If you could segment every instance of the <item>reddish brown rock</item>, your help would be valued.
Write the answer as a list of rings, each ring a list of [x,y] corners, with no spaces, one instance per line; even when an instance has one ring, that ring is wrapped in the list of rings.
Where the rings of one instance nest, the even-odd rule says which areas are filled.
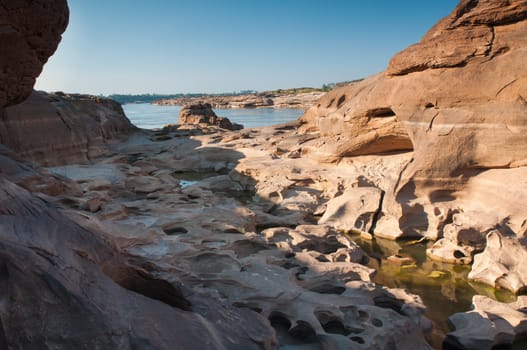
[[[136,127],[132,125],[117,102],[107,99],[86,95],[68,95],[61,93],[52,94],[41,92],[34,92],[27,100],[20,104],[6,108],[0,115],[0,142],[18,153],[24,158],[42,165],[51,166],[72,163],[87,163],[91,159],[106,153],[106,143],[111,140],[135,131]]]
[[[4,1],[0,7],[0,79],[2,83],[0,87],[0,106],[4,106],[19,103],[29,96],[33,87],[36,78],[40,73],[44,64],[56,49],[68,22],[69,12],[66,0],[18,0],[14,1]]]
[[[199,103],[199,102],[184,106],[181,110],[179,116],[179,124],[201,124],[217,126],[223,129],[232,130],[239,130],[243,128],[243,125],[231,122],[228,118],[224,117],[218,117],[212,109],[212,106],[208,103]]]
[[[413,72],[431,69],[466,66],[471,61],[506,53],[509,48],[502,46],[495,49],[496,27],[526,20],[527,2],[520,0],[513,1],[501,0],[462,0],[450,16],[446,17],[438,23],[423,37],[419,43],[411,46],[393,57],[390,62],[387,73],[393,75],[403,75]]]
[[[433,238],[440,237],[443,226],[451,222],[451,217],[448,213],[461,208],[465,211],[479,212],[482,219],[494,218],[494,224],[507,221],[510,229],[517,233],[527,215],[527,211],[511,207],[510,202],[517,202],[527,191],[527,187],[523,182],[515,181],[516,191],[506,199],[497,190],[510,184],[510,178],[527,164],[527,140],[524,136],[527,129],[527,60],[527,3],[523,0],[462,1],[452,14],[438,23],[419,43],[396,55],[391,61],[387,71],[352,85],[333,90],[324,97],[302,117],[301,133],[310,133],[319,137],[301,146],[303,156],[323,161],[338,161],[347,156],[407,150],[413,148],[413,157],[402,172],[393,191],[387,191],[379,224],[375,227],[394,238],[406,235],[423,235]],[[496,169],[509,169],[501,174],[501,179],[487,173]],[[492,177],[492,183],[503,184],[498,186],[487,184],[477,179]]]

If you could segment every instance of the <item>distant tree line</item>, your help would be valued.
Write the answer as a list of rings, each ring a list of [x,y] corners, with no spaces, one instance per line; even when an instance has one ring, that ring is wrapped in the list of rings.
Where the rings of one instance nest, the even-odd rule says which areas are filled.
[[[165,94],[157,94],[153,93],[149,94],[113,94],[106,96],[100,96],[105,97],[115,100],[121,104],[134,103],[150,103],[156,100],[166,99],[181,98],[201,97],[218,96],[235,96],[239,95],[252,94],[257,92],[254,90],[244,90],[237,92],[233,92],[213,94],[199,93],[187,93]]]
[[[232,92],[211,94],[201,93],[187,93],[165,94],[158,94],[154,93],[144,94],[113,94],[106,96],[100,96],[110,98],[122,104],[133,103],[151,103],[156,100],[182,98],[202,97],[221,96],[233,96],[253,94],[258,94],[257,90],[242,90]],[[304,93],[314,91],[321,91],[326,92],[332,90],[333,88],[351,84],[362,80],[364,79],[358,79],[354,80],[335,83],[323,84],[321,88],[315,88],[307,87],[288,89],[280,89],[272,91],[261,92],[259,94],[263,95],[272,93],[279,94],[293,94]]]

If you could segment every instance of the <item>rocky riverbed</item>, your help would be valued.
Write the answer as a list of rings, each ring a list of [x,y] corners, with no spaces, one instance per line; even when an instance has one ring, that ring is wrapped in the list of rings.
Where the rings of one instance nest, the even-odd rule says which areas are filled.
[[[69,14],[65,0],[41,2],[22,0],[15,6],[0,6],[0,19],[6,24],[1,58],[0,131],[0,150],[0,348],[49,348],[256,349],[485,349],[517,343],[527,335],[526,262],[527,209],[526,96],[527,5],[524,0],[461,1],[454,11],[430,30],[420,42],[394,56],[385,72],[325,94],[295,123],[255,129],[225,130],[219,117],[189,114],[188,124],[172,126],[156,132],[136,129],[113,102],[89,96],[36,93],[22,104],[44,62],[56,48]],[[449,316],[449,328],[430,305],[428,288],[440,289],[442,297],[467,306]],[[473,288],[470,310],[465,285]]]
[[[401,289],[390,289],[371,283],[375,270],[366,266],[367,256],[358,245],[330,225],[317,224],[328,198],[348,187],[345,183],[353,167],[333,167],[321,171],[314,167],[299,166],[301,160],[276,158],[268,144],[285,140],[291,134],[290,125],[234,133],[221,131],[207,135],[191,137],[176,131],[166,134],[163,141],[152,141],[156,135],[139,134],[132,136],[127,142],[112,146],[115,154],[91,165],[58,167],[49,170],[74,180],[81,189],[78,196],[64,194],[52,200],[70,208],[70,217],[81,226],[107,232],[123,253],[139,262],[159,278],[180,283],[199,294],[235,307],[253,310],[268,319],[278,329],[287,326],[280,345],[311,344],[319,348],[382,348],[397,343],[427,349],[425,335],[432,325],[423,315],[425,308],[420,298]],[[210,176],[198,181],[184,183],[189,173],[202,173]],[[269,179],[256,183],[247,173],[257,171]],[[253,169],[254,161],[262,165]]]

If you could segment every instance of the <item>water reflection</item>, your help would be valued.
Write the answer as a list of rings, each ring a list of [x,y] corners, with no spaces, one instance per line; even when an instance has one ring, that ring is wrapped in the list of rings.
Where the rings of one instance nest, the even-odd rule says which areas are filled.
[[[427,258],[426,250],[432,243],[413,241],[399,242],[377,238],[371,241],[362,239],[358,236],[352,236],[353,240],[359,244],[370,256],[368,265],[377,271],[374,281],[379,284],[392,288],[404,288],[420,296],[428,309],[426,316],[431,319],[438,331],[445,333],[450,331],[447,320],[450,315],[459,312],[464,312],[470,310],[472,297],[477,294],[484,295],[503,302],[511,302],[517,299],[515,295],[506,290],[492,288],[488,286],[467,280],[470,266],[465,266],[433,261]]]

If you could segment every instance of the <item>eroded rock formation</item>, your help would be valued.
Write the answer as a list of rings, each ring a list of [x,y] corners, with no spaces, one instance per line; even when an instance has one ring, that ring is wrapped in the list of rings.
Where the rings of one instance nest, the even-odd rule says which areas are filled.
[[[496,346],[511,345],[515,341],[522,337],[527,331],[527,317],[524,310],[527,306],[527,297],[523,296],[519,296],[517,301],[509,303],[501,303],[486,297],[478,296],[474,296],[472,304],[474,310],[464,313],[459,313],[452,315],[449,320],[456,330],[449,334],[446,343],[455,348],[474,349],[491,349]]]
[[[215,126],[219,127],[223,129],[232,130],[239,130],[243,128],[243,125],[231,122],[228,118],[224,117],[218,117],[212,109],[211,104],[207,103],[195,103],[186,105],[182,108],[179,114],[179,119],[178,124],[182,125],[189,124],[201,124],[207,126]]]
[[[106,143],[137,130],[124,114],[120,105],[112,100],[86,95],[55,93],[33,92],[27,100],[17,105],[9,107],[0,112],[0,143],[10,148],[27,160],[36,162],[41,165],[51,166],[72,163],[87,163],[91,159],[102,155],[107,151]]]
[[[424,335],[433,327],[424,315],[426,309],[419,297],[401,289],[384,288],[372,282],[374,262],[365,267],[368,255],[338,229],[382,237],[423,236],[443,239],[428,252],[438,260],[469,263],[478,251],[472,278],[518,291],[524,290],[523,269],[527,191],[524,142],[525,115],[525,1],[464,1],[416,45],[394,57],[387,71],[353,85],[332,91],[295,123],[262,129],[233,132],[216,128],[214,134],[193,137],[193,130],[167,129],[162,132],[140,132],[124,143],[109,145],[112,155],[95,163],[42,170],[24,164],[19,155],[0,147],[0,347],[28,347],[30,340],[56,347],[126,347],[185,348],[272,349],[278,347],[277,334],[281,345],[299,344],[327,349],[360,348],[429,349]],[[451,318],[457,329],[448,337],[455,346],[483,347],[509,343],[524,334],[524,299],[508,306],[474,297],[475,312]],[[400,254],[398,247],[387,258],[370,255],[371,260],[417,270],[417,261]],[[442,292],[454,300],[457,296],[441,278],[456,280],[462,274],[434,271],[425,279],[438,279]],[[186,172],[215,173],[204,180],[187,183]],[[195,121],[214,118],[209,106],[201,107]],[[109,131],[98,130],[103,140],[121,129],[110,121]],[[515,252],[513,259],[501,250],[505,245]],[[436,261],[425,262],[436,269]]]
[[[375,154],[413,149],[413,157],[401,173],[395,189],[384,189],[387,194],[377,228],[379,233],[395,237],[419,235],[435,238],[442,236],[442,227],[451,222],[452,214],[461,210],[473,214],[477,209],[482,217],[490,215],[495,224],[505,220],[513,231],[519,232],[527,213],[510,204],[525,196],[525,184],[516,181],[516,194],[505,199],[500,190],[509,183],[504,180],[511,176],[519,176],[527,158],[524,133],[527,127],[527,105],[525,101],[527,83],[525,54],[527,49],[527,13],[525,0],[512,1],[462,1],[452,14],[438,23],[419,43],[396,55],[391,61],[387,71],[350,86],[336,89],[325,96],[302,117],[301,133],[310,133],[317,136],[302,146],[303,156],[320,160],[337,161],[346,156],[364,154]],[[483,178],[492,179],[496,186],[483,186]],[[483,206],[475,202],[475,197],[484,202]],[[499,179],[498,170],[504,178]],[[485,192],[487,199],[481,198]]]

